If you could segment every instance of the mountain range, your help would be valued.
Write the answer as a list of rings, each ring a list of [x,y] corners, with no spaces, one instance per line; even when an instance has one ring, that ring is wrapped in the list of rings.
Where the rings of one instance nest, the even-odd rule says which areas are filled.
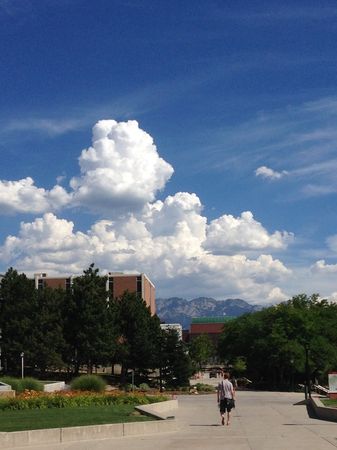
[[[203,317],[209,317],[228,316],[237,317],[246,313],[258,311],[262,309],[262,305],[252,305],[241,299],[235,299],[217,300],[213,298],[201,297],[190,300],[177,297],[172,297],[170,298],[157,298],[156,301],[157,314],[161,321],[167,323],[178,323],[182,325],[183,329],[188,329],[192,318]]]

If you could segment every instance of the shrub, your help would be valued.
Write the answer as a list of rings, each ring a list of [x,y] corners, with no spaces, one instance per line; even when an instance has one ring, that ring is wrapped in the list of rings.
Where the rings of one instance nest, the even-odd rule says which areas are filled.
[[[138,389],[136,385],[132,385],[131,383],[127,383],[125,384],[120,386],[120,388],[124,390],[126,392],[130,392],[134,391]]]
[[[146,392],[150,390],[150,388],[148,384],[146,383],[141,383],[139,386],[139,390]]]
[[[71,388],[74,390],[87,391],[100,392],[104,391],[106,384],[105,380],[102,377],[94,375],[84,375],[74,379],[71,383]]]
[[[25,390],[43,391],[43,383],[42,383],[36,379],[29,377],[23,378],[23,379],[11,377],[2,377],[0,380],[1,381],[7,384],[11,385],[12,389],[18,392],[22,392]]]
[[[29,390],[34,391],[43,391],[44,386],[42,382],[41,382],[36,379],[29,377],[27,377],[20,380],[20,387],[19,391]]]
[[[21,379],[16,378],[8,376],[5,376],[0,378],[0,381],[11,386],[12,390],[19,391],[21,391],[20,385]]]
[[[215,391],[215,387],[214,386],[202,383],[197,383],[195,386],[198,391],[201,392],[213,392]]]

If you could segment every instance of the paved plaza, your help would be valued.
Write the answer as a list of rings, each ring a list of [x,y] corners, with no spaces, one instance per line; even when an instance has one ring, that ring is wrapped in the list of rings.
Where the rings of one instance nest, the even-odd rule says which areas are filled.
[[[337,448],[337,423],[328,422],[309,417],[306,407],[303,403],[303,394],[262,392],[245,392],[237,392],[237,405],[232,418],[232,424],[228,427],[220,425],[220,418],[216,403],[216,394],[204,395],[182,396],[178,398],[179,404],[179,410],[175,413],[180,427],[180,431],[146,436],[116,438],[107,440],[74,442],[65,444],[36,446],[36,450],[118,450],[166,450],[170,449],[183,450],[215,450],[219,449],[242,450],[332,450]]]

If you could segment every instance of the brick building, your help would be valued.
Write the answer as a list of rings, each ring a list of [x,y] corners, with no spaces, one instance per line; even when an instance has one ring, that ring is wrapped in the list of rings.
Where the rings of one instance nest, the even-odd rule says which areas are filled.
[[[109,272],[107,275],[107,279],[106,290],[110,292],[112,298],[118,298],[122,296],[125,291],[129,291],[131,293],[137,293],[146,303],[148,307],[150,307],[151,314],[155,314],[156,310],[155,295],[155,286],[146,275],[142,273],[134,274],[125,274],[121,272]],[[76,276],[62,277],[50,277],[45,273],[38,273],[34,275],[35,287],[37,289],[41,289],[48,287],[55,289],[59,288],[67,290],[71,288],[73,281]]]
[[[223,316],[219,317],[205,317],[193,318],[190,325],[189,337],[190,342],[194,338],[201,335],[205,334],[209,336],[216,345],[218,341],[218,339],[224,328],[225,323],[233,319],[233,317],[229,316]]]

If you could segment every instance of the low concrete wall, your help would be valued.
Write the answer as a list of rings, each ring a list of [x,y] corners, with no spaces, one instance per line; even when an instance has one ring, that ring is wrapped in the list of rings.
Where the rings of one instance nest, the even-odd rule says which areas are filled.
[[[328,407],[324,405],[321,401],[319,396],[312,396],[312,397],[309,401],[309,402],[318,418],[331,421],[337,422],[337,408]]]
[[[52,382],[44,384],[44,391],[47,392],[51,392],[60,391],[65,389],[65,382],[63,381],[59,382]]]
[[[0,397],[14,398],[16,394],[17,393],[13,390],[3,390],[1,391],[0,392]]]
[[[160,402],[144,405],[138,406],[134,408],[144,414],[152,416],[162,420],[174,418],[174,412],[178,407],[178,400],[169,400],[164,402]]]
[[[89,426],[72,427],[49,429],[14,432],[0,432],[0,449],[14,448],[21,446],[35,446],[41,444],[55,444],[64,442],[85,441],[104,439],[109,439],[118,437],[151,434],[176,431],[179,427],[175,420],[156,420],[147,422],[135,422],[116,424],[93,425]],[[172,408],[172,402],[177,402],[176,400],[160,403],[168,403],[167,408]],[[164,404],[161,409],[166,410]]]

